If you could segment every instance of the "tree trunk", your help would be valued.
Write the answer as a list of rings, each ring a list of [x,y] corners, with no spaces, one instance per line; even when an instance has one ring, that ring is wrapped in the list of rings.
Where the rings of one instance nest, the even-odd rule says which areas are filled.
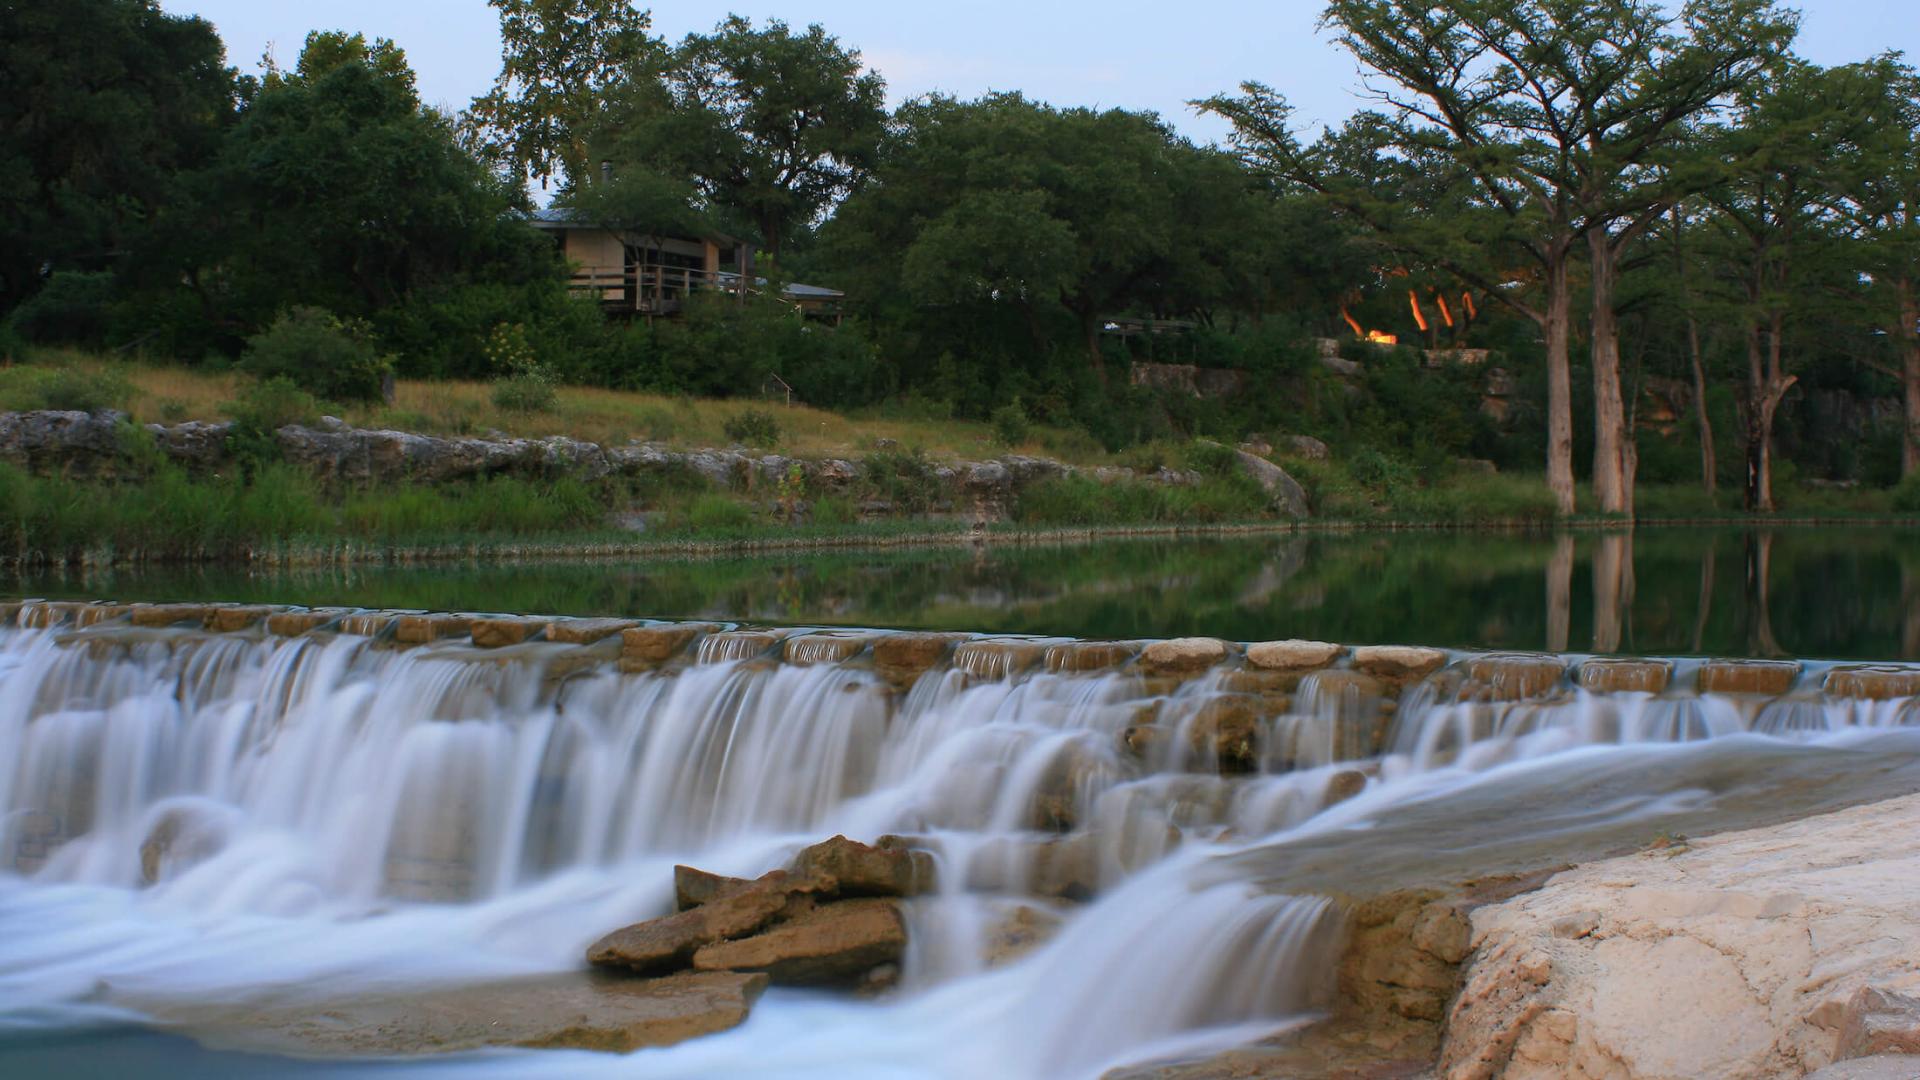
[[[1633,512],[1631,465],[1628,452],[1624,402],[1621,385],[1618,319],[1614,307],[1616,267],[1612,236],[1601,228],[1588,232],[1592,281],[1591,352],[1595,398],[1595,451],[1592,476],[1601,513],[1631,517]]]
[[[1700,441],[1703,488],[1710,501],[1715,497],[1717,488],[1717,464],[1712,425],[1707,398],[1707,385],[1697,321],[1690,314],[1687,319],[1688,341],[1693,377],[1696,418]]]
[[[1775,315],[1772,321],[1774,337],[1768,348],[1769,362],[1762,364],[1761,329],[1757,323],[1750,323],[1747,334],[1749,376],[1746,449],[1747,467],[1745,505],[1749,511],[1771,512],[1776,509],[1773,495],[1771,469],[1771,441],[1776,413],[1785,395],[1797,381],[1797,377],[1780,374],[1780,346],[1781,316]]]
[[[1547,304],[1540,320],[1547,357],[1549,399],[1547,463],[1548,482],[1562,516],[1571,516],[1576,510],[1576,501],[1573,462],[1571,381],[1569,351],[1571,290],[1563,251],[1559,257],[1550,261],[1547,274]]]
[[[1746,580],[1752,611],[1752,621],[1750,625],[1749,650],[1754,656],[1771,658],[1785,655],[1771,625],[1770,600],[1771,552],[1775,536],[1770,532],[1757,532],[1748,534],[1746,553]]]
[[[1702,557],[1696,618],[1691,639],[1691,651],[1698,655],[1704,651],[1704,641],[1710,618],[1714,591],[1717,547],[1710,537]]]
[[[1910,478],[1920,473],[1920,296],[1916,292],[1916,284],[1911,277],[1903,277],[1898,281],[1900,318],[1898,335],[1902,353],[1902,376],[1905,420],[1902,459],[1902,477]]]

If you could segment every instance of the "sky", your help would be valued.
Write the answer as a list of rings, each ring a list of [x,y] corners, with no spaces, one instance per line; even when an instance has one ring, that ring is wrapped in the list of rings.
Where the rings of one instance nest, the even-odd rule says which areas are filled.
[[[796,26],[818,21],[887,78],[891,102],[938,90],[970,98],[991,90],[1017,90],[1055,105],[1111,107],[1157,111],[1190,138],[1208,142],[1226,134],[1217,118],[1196,116],[1185,103],[1254,79],[1273,85],[1293,103],[1301,126],[1337,125],[1362,104],[1360,81],[1352,60],[1316,28],[1322,0],[966,0],[944,3],[908,0],[768,0],[738,5],[663,1],[652,5],[655,31],[673,40],[709,28],[732,9],[757,20],[777,16]],[[270,46],[281,63],[291,65],[310,29],[339,29],[394,39],[410,57],[425,102],[455,111],[488,89],[500,66],[496,15],[484,0],[161,0],[171,14],[198,14],[216,25],[227,45],[230,62],[250,72]],[[1920,21],[1915,0],[1800,0],[1804,20],[1798,52],[1817,63],[1833,66],[1895,48],[1920,61]]]

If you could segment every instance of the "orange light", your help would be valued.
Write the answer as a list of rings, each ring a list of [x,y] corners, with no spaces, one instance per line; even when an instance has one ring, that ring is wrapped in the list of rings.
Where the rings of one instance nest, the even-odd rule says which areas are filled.
[[[1352,329],[1357,338],[1365,338],[1366,334],[1361,326],[1349,313],[1346,307],[1343,304],[1340,309],[1341,316],[1348,324]]]
[[[1469,319],[1477,319],[1477,310],[1471,292],[1463,292],[1463,298]]]
[[[1411,311],[1419,330],[1424,333],[1429,331],[1429,326],[1418,301],[1416,290],[1410,289],[1408,294]]]
[[[1444,295],[1436,294],[1436,301],[1445,324],[1450,329],[1454,327],[1455,323],[1449,307],[1446,302]]]
[[[1364,339],[1373,344],[1390,346],[1399,344],[1398,336],[1377,331],[1367,331]]]

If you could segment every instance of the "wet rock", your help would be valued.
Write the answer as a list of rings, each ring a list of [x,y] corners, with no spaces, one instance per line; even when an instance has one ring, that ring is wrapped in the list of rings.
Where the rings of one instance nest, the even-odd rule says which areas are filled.
[[[712,633],[701,642],[700,659],[711,662],[748,659],[763,655],[776,647],[787,635],[785,631],[773,630],[735,630]]]
[[[78,607],[73,614],[75,626],[82,628],[99,624],[125,615],[129,610],[129,605],[97,602]]]
[[[1557,686],[1565,671],[1566,663],[1557,656],[1541,655],[1508,655],[1496,654],[1475,657],[1466,663],[1467,680],[1460,692],[1463,700],[1511,702],[1540,697]]]
[[[1696,687],[1699,693],[1734,694],[1751,694],[1778,696],[1788,693],[1799,674],[1800,666],[1796,661],[1716,660],[1702,664],[1697,672]]]
[[[547,639],[556,643],[583,645],[593,644],[639,626],[636,620],[609,618],[582,618],[556,621],[547,627]]]
[[[710,623],[684,623],[670,625],[641,627],[622,630],[622,659],[654,664],[666,662],[676,656],[694,639],[718,631],[720,626]]]
[[[471,631],[472,645],[483,648],[498,648],[521,644],[541,634],[549,624],[546,620],[523,618],[485,618],[472,620]]]
[[[1348,769],[1336,773],[1329,779],[1323,798],[1323,805],[1329,807],[1348,800],[1364,792],[1368,782],[1367,774],[1358,770]]]
[[[377,637],[395,623],[399,617],[393,614],[376,612],[346,614],[340,621],[339,628],[342,633],[356,636]]]
[[[1220,695],[1206,702],[1197,712],[1189,729],[1193,750],[1222,773],[1243,773],[1255,771],[1259,767],[1261,747],[1261,709],[1257,700],[1243,695]]]
[[[1447,662],[1446,653],[1436,649],[1400,646],[1365,646],[1353,649],[1352,659],[1355,668],[1391,683],[1402,684],[1418,680],[1438,670]]]
[[[1044,658],[1048,671],[1063,673],[1080,673],[1107,670],[1129,663],[1139,651],[1139,644],[1131,642],[1072,642],[1048,646]]]
[[[900,837],[883,837],[874,845],[860,844],[841,835],[805,848],[794,860],[790,869],[794,877],[818,882],[821,890],[843,896],[909,897],[932,891],[935,887],[935,863],[930,852],[913,849]]]
[[[280,612],[269,616],[266,621],[267,631],[275,636],[296,637],[333,622],[347,613],[343,610],[331,609]]]
[[[198,604],[136,604],[130,610],[132,625],[143,627],[166,627],[189,623],[204,626],[214,609],[210,605]]]
[[[993,919],[986,932],[983,958],[988,967],[996,967],[1015,961],[1047,943],[1055,936],[1066,918],[1059,910],[1034,904],[1013,904]]]
[[[228,841],[227,822],[217,814],[200,808],[178,807],[164,812],[151,826],[139,849],[141,884],[153,885],[181,870],[210,858],[224,848]]]
[[[1045,659],[1048,647],[1033,640],[976,639],[962,642],[955,647],[951,664],[956,669],[981,678],[1004,678],[1026,670]]]
[[[954,633],[898,633],[883,636],[874,642],[873,651],[875,664],[891,673],[902,676],[917,676],[938,664],[946,655],[949,649],[966,640],[966,635]]]
[[[1591,692],[1598,693],[1638,692],[1656,694],[1664,692],[1671,681],[1673,663],[1663,660],[1621,659],[1604,658],[1588,660],[1582,664],[1578,677],[1581,686]]]
[[[810,891],[809,886],[777,871],[756,881],[751,887],[723,895],[694,908],[613,931],[592,944],[585,954],[590,965],[628,969],[644,974],[664,974],[687,967],[700,947],[758,931],[783,912],[794,894]]]
[[[1266,671],[1290,672],[1315,670],[1329,666],[1339,656],[1342,646],[1330,643],[1302,640],[1289,640],[1249,644],[1246,649],[1246,659],[1249,666]]]
[[[1830,697],[1880,701],[1920,696],[1920,668],[1881,665],[1867,666],[1838,667],[1828,673],[1824,685],[1825,691]]]
[[[765,972],[775,984],[808,985],[853,983],[879,965],[899,963],[906,945],[906,925],[896,899],[867,898],[824,903],[753,936],[704,945],[692,955],[696,970]]]
[[[468,617],[449,615],[408,615],[399,617],[394,624],[394,641],[403,644],[425,644],[444,639],[465,637],[471,634],[473,621]]]
[[[219,1047],[284,1055],[364,1057],[468,1052],[488,1047],[561,1048],[617,1053],[668,1046],[740,1025],[768,982],[766,975],[693,971],[653,980],[581,972],[403,994],[366,994],[263,1009],[207,1007],[162,1018]]]
[[[742,890],[755,884],[752,879],[744,879],[715,874],[685,865],[675,865],[674,870],[674,880],[677,911],[685,911],[716,899]]]
[[[1347,914],[1348,941],[1339,962],[1338,980],[1342,1004],[1365,1014],[1432,1022],[1442,1018],[1459,980],[1459,965],[1470,950],[1470,923],[1456,904],[1427,892],[1391,893],[1356,904]]]
[[[208,615],[206,622],[207,628],[216,632],[227,633],[243,631],[261,622],[275,612],[275,608],[265,606],[245,606],[243,607],[223,607],[215,610]]]
[[[842,662],[861,652],[876,639],[874,635],[862,632],[826,631],[792,636],[785,639],[782,649],[784,658],[789,663],[803,665]]]
[[[1143,669],[1154,674],[1175,674],[1190,675],[1206,670],[1224,661],[1229,653],[1229,647],[1224,641],[1210,638],[1182,638],[1150,642],[1140,653],[1140,661]]]

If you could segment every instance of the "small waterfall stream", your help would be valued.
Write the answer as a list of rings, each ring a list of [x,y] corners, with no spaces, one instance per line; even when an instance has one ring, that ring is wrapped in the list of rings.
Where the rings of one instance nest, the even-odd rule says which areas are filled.
[[[290,636],[69,620],[33,627],[26,612],[0,635],[0,1031],[233,1002],[439,985],[577,967],[584,945],[608,929],[669,910],[673,863],[752,876],[823,836],[905,834],[938,855],[943,891],[908,905],[912,940],[899,993],[879,1003],[775,991],[739,1031],[652,1053],[649,1075],[1075,1076],[1158,1053],[1233,1043],[1328,1007],[1341,921],[1336,906],[1265,865],[1261,853],[1393,834],[1373,824],[1423,800],[1677,760],[1846,745],[1920,724],[1920,702],[1905,694],[1850,694],[1825,665],[1806,665],[1787,694],[1697,693],[1686,664],[1654,689],[1586,687],[1577,660],[1535,681],[1467,657],[1400,688],[1344,665],[1309,673],[1258,672],[1239,658],[1175,677],[1142,668],[1131,645],[1097,664],[1070,642],[969,642],[906,676],[875,662],[867,639],[711,633],[666,663],[623,662],[619,639],[482,648],[458,639],[397,648],[389,638],[319,630]],[[1592,817],[1631,825],[1714,797],[1677,780],[1668,790],[1614,791]],[[623,1059],[519,1054],[408,1068],[488,1067],[568,1075]],[[1020,959],[993,956],[995,938],[1015,914],[1061,925],[1053,940]]]

